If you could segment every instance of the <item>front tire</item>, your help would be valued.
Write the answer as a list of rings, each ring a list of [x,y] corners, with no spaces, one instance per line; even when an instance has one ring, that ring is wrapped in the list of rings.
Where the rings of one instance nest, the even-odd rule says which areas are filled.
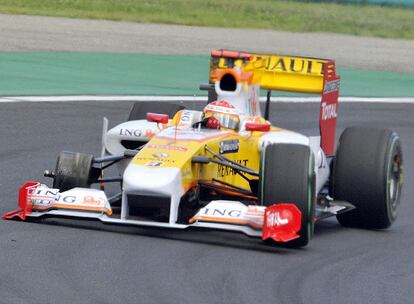
[[[289,247],[302,247],[307,245],[313,235],[314,225],[315,193],[314,157],[309,147],[307,146],[295,144],[271,144],[266,147],[262,153],[259,186],[259,194],[262,205],[268,206],[279,203],[292,203],[296,205],[302,214],[301,228],[299,232],[299,238],[284,244]]]
[[[93,155],[91,154],[77,153],[64,151],[59,154],[57,160],[56,167],[54,173],[53,184],[53,188],[60,189],[61,192],[77,187],[89,188],[91,182]]]
[[[338,200],[344,200],[354,204],[355,209],[337,216],[338,221],[345,226],[358,227],[374,229],[384,229],[390,227],[396,218],[400,198],[403,179],[402,151],[399,137],[395,132],[385,129],[354,127],[346,129],[341,135],[334,166],[333,178],[334,184],[334,198]]]

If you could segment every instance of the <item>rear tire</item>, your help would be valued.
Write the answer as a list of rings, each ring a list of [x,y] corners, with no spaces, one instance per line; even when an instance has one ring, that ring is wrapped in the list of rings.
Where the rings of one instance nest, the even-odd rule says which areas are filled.
[[[371,128],[353,127],[346,129],[341,135],[334,166],[333,176],[334,188],[334,198],[338,200],[344,200],[353,204],[356,208],[348,212],[338,215],[337,218],[341,225],[355,227],[375,229],[384,229],[390,227],[395,220],[397,215],[396,211],[399,203],[403,178],[402,154],[400,141],[398,135],[392,130]]]
[[[299,247],[306,246],[312,237],[314,228],[315,190],[314,158],[309,146],[294,144],[273,144],[267,146],[262,153],[259,186],[259,196],[263,205],[268,206],[279,203],[292,203],[296,205],[302,214],[301,230],[299,232],[300,237],[287,243],[279,243],[289,247]]]
[[[173,104],[165,102],[135,102],[130,112],[129,116],[128,121],[145,119],[148,112],[156,113],[161,114],[167,114],[171,118],[179,111],[185,109],[185,107],[181,105]]]
[[[65,191],[77,187],[81,187],[88,188],[90,185],[91,172],[92,172],[93,155],[91,154],[78,153],[63,151],[58,157],[56,167],[54,172],[55,174],[53,180],[53,188],[61,189],[59,191]]]

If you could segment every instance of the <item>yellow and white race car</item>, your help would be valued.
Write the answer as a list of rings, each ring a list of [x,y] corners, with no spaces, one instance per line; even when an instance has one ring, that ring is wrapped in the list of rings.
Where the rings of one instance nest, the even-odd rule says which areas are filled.
[[[336,216],[342,225],[380,229],[389,227],[395,219],[403,180],[402,152],[399,137],[395,132],[384,129],[353,127],[346,129],[340,137],[338,149],[334,155],[336,121],[338,110],[339,79],[333,60],[215,50],[211,55],[209,84],[202,87],[209,91],[209,101],[203,111],[187,110],[183,106],[160,102],[136,102],[131,111],[129,120],[108,130],[108,121],[104,119],[102,155],[97,158],[90,154],[63,152],[59,155],[55,169],[44,174],[54,179],[52,188],[37,182],[27,182],[19,191],[19,209],[3,216],[8,219],[31,219],[46,216],[58,216],[97,219],[107,223],[172,228],[198,227],[237,231],[279,244],[295,247],[306,246],[312,237],[315,222],[330,216]],[[274,126],[268,120],[271,90],[321,94],[320,113],[320,134],[310,137]],[[108,198],[104,190],[104,183],[120,182],[121,192]],[[261,114],[259,99],[261,89],[268,90],[265,113]],[[106,177],[107,168],[114,165],[118,166],[119,176]]]

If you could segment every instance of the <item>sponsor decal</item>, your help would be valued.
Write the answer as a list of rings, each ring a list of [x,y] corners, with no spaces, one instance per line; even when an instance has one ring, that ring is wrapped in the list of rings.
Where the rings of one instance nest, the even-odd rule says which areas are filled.
[[[75,203],[77,199],[76,200],[76,196],[72,196],[73,195],[69,196],[60,196],[58,200],[59,202],[70,203]]]
[[[146,166],[153,167],[160,167],[164,165],[164,163],[160,161],[152,161],[148,163],[147,162]]]
[[[33,210],[42,211],[46,211],[55,208],[59,209],[61,208],[65,209],[84,210],[104,212],[110,215],[112,213],[111,209],[106,208],[107,201],[105,197],[101,195],[97,195],[97,191],[91,191],[95,194],[86,194],[82,191],[73,189],[66,192],[60,193],[58,189],[52,189],[44,187],[40,187],[28,194],[32,204]]]
[[[176,144],[177,140],[182,141],[205,141],[217,137],[221,137],[227,134],[233,133],[229,131],[221,131],[205,129],[201,131],[193,129],[185,129],[169,128],[164,130],[157,135],[158,138],[163,139],[168,139],[171,141],[167,145]]]
[[[218,163],[217,170],[217,177],[221,177],[232,176],[236,175],[236,171],[232,168],[219,164]],[[248,162],[248,159],[245,159],[241,160],[235,160],[235,162],[236,162],[243,166],[247,166]]]
[[[86,196],[81,200],[79,202],[77,196],[73,195],[62,195],[56,190],[42,190],[40,190],[44,193],[37,193],[31,196],[32,203],[37,206],[44,207],[57,203],[74,204],[82,204],[97,205],[99,206],[104,205],[104,202],[99,199],[95,199],[91,196]]]
[[[215,112],[226,113],[234,115],[237,115],[237,113],[234,107],[226,107],[219,105],[217,105],[209,104],[207,109],[206,110],[206,111],[211,112]]]
[[[289,221],[289,220],[290,219],[281,217],[281,216],[280,212],[276,211],[277,212],[268,212],[266,215],[266,222],[269,227],[285,225],[290,222]]]
[[[163,149],[175,151],[186,151],[189,150],[185,147],[180,146],[162,145],[154,144],[150,144],[146,147],[153,149]]]
[[[267,58],[265,65],[265,69],[271,71],[278,71],[287,72],[312,74],[319,75],[323,75],[323,70],[324,62],[320,61],[302,58],[280,57],[272,56]]]
[[[95,205],[100,206],[104,205],[104,201],[103,203],[100,199],[96,199],[92,196],[85,196],[83,199],[83,203],[91,205]]]
[[[324,101],[321,105],[322,109],[322,114],[321,119],[324,120],[332,119],[337,117],[337,108],[336,110],[337,105],[335,104],[328,104],[325,102]]]
[[[46,189],[39,188],[35,189],[29,189],[28,194],[31,198],[32,202],[33,205],[40,206],[48,206],[56,202],[59,192],[57,189]]]
[[[60,194],[58,189],[50,189],[40,188],[36,190],[36,192],[31,196],[32,202],[33,204],[39,206],[47,206],[53,204],[57,202],[67,203],[71,204],[76,203],[77,199],[77,197],[73,195],[62,195]]]
[[[138,129],[127,129],[121,128],[119,134],[120,135],[124,136],[128,136],[141,137],[142,135],[142,131]]]
[[[192,111],[183,111],[181,115],[179,125],[182,126],[187,126],[191,124]]]
[[[157,162],[161,161],[159,157],[137,157],[137,160],[144,161],[150,161]],[[175,163],[175,160],[162,158],[162,162],[169,163]]]
[[[149,129],[145,131],[145,135],[144,136],[148,138],[150,138],[154,136],[155,134],[155,132]]]
[[[232,139],[230,140],[224,140],[220,142],[219,146],[219,150],[220,154],[233,153],[238,152],[239,150],[239,140],[237,139]]]
[[[301,227],[301,219],[302,215],[300,211],[294,204],[288,203],[280,203],[278,204],[269,206],[265,209],[265,213],[262,234],[262,239],[265,240],[270,238],[277,242],[286,242],[290,241],[299,237],[298,233]]]
[[[158,158],[165,158],[169,156],[169,154],[167,153],[159,152],[161,153],[156,153],[152,154],[153,157]]]
[[[340,80],[333,80],[335,81],[326,82],[325,84],[324,91],[323,93],[325,94],[339,90]]]
[[[265,209],[266,211],[266,207],[262,206],[245,206],[242,202],[219,201],[213,201],[203,208],[200,209],[195,216],[190,219],[191,224],[197,221],[206,221],[228,223],[239,225],[247,225],[252,227],[256,229],[261,229],[263,225]]]
[[[55,196],[60,192],[58,191],[60,190],[56,189],[43,188],[40,187],[36,189],[29,189],[29,194],[33,196]]]
[[[202,215],[209,216],[219,217],[223,217],[240,218],[242,214],[241,210],[233,209],[227,209],[207,208],[203,208],[203,212]]]

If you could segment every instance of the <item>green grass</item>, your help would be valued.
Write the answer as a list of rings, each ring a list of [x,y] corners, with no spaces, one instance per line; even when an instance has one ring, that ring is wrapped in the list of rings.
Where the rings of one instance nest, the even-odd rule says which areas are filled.
[[[0,12],[4,13],[57,16],[97,19],[119,20],[152,23],[178,24],[208,26],[250,28],[259,28],[303,32],[331,32],[357,35],[414,39],[414,8],[387,7],[364,5],[346,5],[330,3],[313,3],[293,1],[261,0],[101,0],[0,0]]]

